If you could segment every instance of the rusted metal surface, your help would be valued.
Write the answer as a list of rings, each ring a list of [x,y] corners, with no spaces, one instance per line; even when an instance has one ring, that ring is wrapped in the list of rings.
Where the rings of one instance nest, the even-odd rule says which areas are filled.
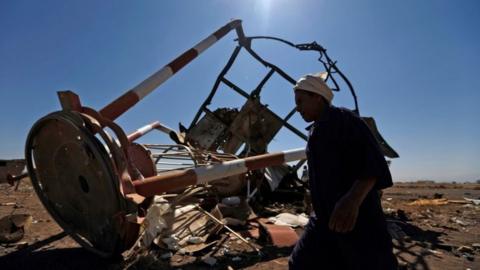
[[[27,163],[33,185],[40,199],[57,223],[78,242],[88,249],[104,256],[109,256],[116,253],[124,248],[124,242],[120,237],[121,233],[114,217],[120,213],[135,210],[131,205],[122,195],[119,189],[119,181],[112,163],[105,149],[102,145],[85,126],[85,122],[78,113],[70,112],[57,112],[44,117],[35,124],[28,137],[26,149]]]
[[[59,91],[58,93],[58,97],[63,110],[68,111],[76,111],[80,112],[82,111],[82,107],[81,102],[79,96],[74,93],[71,91]]]
[[[299,238],[296,232],[291,227],[271,224],[269,224],[267,220],[263,220],[259,220],[260,225],[264,228],[268,235],[273,245],[279,248],[291,247],[295,245]]]
[[[150,177],[156,175],[157,173],[156,167],[152,158],[151,152],[144,146],[136,143],[132,143],[128,148],[129,157],[131,161],[134,165],[139,171],[143,177]]]

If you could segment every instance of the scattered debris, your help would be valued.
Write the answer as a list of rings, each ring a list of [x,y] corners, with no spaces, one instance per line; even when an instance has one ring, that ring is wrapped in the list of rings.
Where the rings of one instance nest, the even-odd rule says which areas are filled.
[[[0,219],[0,243],[12,243],[17,242],[22,239],[27,229],[32,222],[32,216],[27,214],[15,214],[9,215],[4,217]]]
[[[221,202],[226,205],[231,206],[237,206],[239,205],[241,201],[239,196],[230,196],[232,197],[227,197],[223,198]]]
[[[161,197],[155,196],[153,204],[148,210],[144,223],[145,230],[142,237],[143,241],[142,242],[143,246],[149,246],[159,234],[163,231],[168,227],[167,222],[163,217],[171,211],[170,206],[166,200]]]
[[[467,226],[471,224],[462,220],[457,217],[453,217],[449,219],[451,220],[450,221],[460,225],[463,226]]]
[[[0,203],[0,206],[15,206],[16,204],[16,202],[9,202],[5,203]]]
[[[7,183],[11,184],[11,183],[8,178],[9,175],[17,175],[22,173],[25,169],[25,160],[21,159],[6,160],[0,159],[0,183]]]
[[[209,213],[197,205],[197,208],[218,224],[222,226],[239,239],[251,247],[256,251],[259,253],[261,253],[261,251],[255,246],[246,239],[244,238],[239,234],[233,230],[224,223],[218,219],[213,215]]]
[[[242,260],[242,258],[238,256],[235,257],[234,258],[233,256],[232,261],[237,262]]]
[[[168,252],[163,254],[160,256],[160,259],[164,260],[169,259],[173,256],[173,253],[172,252]]]
[[[189,238],[188,236],[187,243],[190,244],[199,244],[204,242],[204,239],[200,237],[196,236],[190,236]]]
[[[458,253],[459,252],[466,253],[473,253],[474,251],[475,250],[471,247],[467,246],[461,246],[457,248]]]
[[[206,255],[216,259],[215,267],[224,269],[229,263],[234,270],[249,265],[254,265],[258,262],[276,264],[271,260],[265,260],[250,255],[253,249],[227,230],[213,221],[197,209],[196,204],[223,222],[225,218],[215,213],[214,209],[220,204],[228,208],[222,213],[242,212],[241,216],[246,217],[244,225],[228,226],[258,248],[269,258],[273,253],[281,258],[282,265],[286,265],[290,247],[282,248],[275,245],[266,229],[257,221],[262,218],[267,219],[287,212],[297,217],[304,209],[300,200],[281,203],[254,200],[246,204],[253,205],[248,211],[243,205],[247,194],[236,195],[240,201],[229,206],[224,197],[218,196],[208,187],[204,187],[194,192],[188,189],[180,193],[166,194],[155,198],[151,206],[169,205],[170,209],[162,219],[173,224],[180,220],[187,223],[189,218],[197,220],[204,216],[208,228],[221,228],[217,233],[209,236],[205,242],[195,243],[203,239],[203,233],[193,233],[184,225],[184,235],[168,235],[170,231],[182,224],[170,225],[159,234],[149,246],[137,246],[140,251],[131,256],[124,256],[133,260],[148,257],[160,265],[177,269],[189,269],[192,264],[194,268],[211,267],[201,260]],[[405,191],[400,200],[397,194],[386,198],[393,198],[384,210],[387,217],[388,230],[398,248],[404,248],[413,255],[420,256],[430,264],[433,259],[449,262],[459,260],[472,269],[479,258],[480,243],[470,236],[476,232],[479,208],[467,200],[465,204],[450,203],[444,207],[409,205],[405,203],[413,197]],[[20,242],[0,245],[0,255],[2,246],[5,254],[27,247],[40,240],[30,240],[26,234]],[[38,221],[36,228],[48,223],[48,217],[37,214],[32,222]],[[443,196],[447,198],[454,197],[446,189]],[[415,261],[408,261],[410,269],[415,269]],[[299,236],[302,229],[300,225],[295,230]],[[458,220],[468,225],[463,226],[453,220]],[[3,207],[3,211],[11,211],[10,207]],[[430,269],[442,269],[433,264]],[[443,269],[455,269],[449,266]],[[428,195],[432,199],[433,192]],[[264,207],[270,209],[263,212]],[[472,193],[472,197],[479,193]],[[387,190],[387,194],[393,193]],[[467,236],[470,238],[458,238]]]
[[[217,262],[217,259],[214,258],[210,256],[205,256],[207,257],[203,257],[202,260],[202,261],[210,266],[214,266]]]
[[[437,256],[443,255],[443,252],[437,250],[427,249],[428,252]]]
[[[269,221],[276,225],[295,227],[299,226],[304,227],[308,222],[309,218],[304,213],[297,215],[296,215],[289,213],[281,213],[274,217],[271,217],[267,220]]]
[[[273,245],[279,248],[286,247],[291,247],[295,245],[299,238],[297,234],[291,227],[272,224],[269,224],[269,221],[264,219],[259,219],[259,222],[262,227],[267,233]]]
[[[476,199],[466,198],[464,196],[464,200],[465,200],[474,204],[475,205],[480,205],[480,199]]]
[[[472,202],[465,200],[448,200],[448,203],[458,204],[462,204],[467,205],[472,204]]]
[[[419,199],[414,201],[408,204],[411,205],[420,205],[424,206],[431,205],[444,205],[448,204],[448,200],[443,198],[441,199]]]
[[[204,243],[192,244],[188,245],[180,249],[179,252],[181,254],[193,254],[212,247],[213,246],[219,242],[217,241],[212,241],[208,243]]]

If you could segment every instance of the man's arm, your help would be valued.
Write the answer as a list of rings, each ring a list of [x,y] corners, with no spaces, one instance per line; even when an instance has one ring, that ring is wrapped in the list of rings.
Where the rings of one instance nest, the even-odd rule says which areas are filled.
[[[360,206],[367,195],[376,183],[376,178],[371,177],[366,179],[356,180],[353,185],[347,193],[337,202],[329,221],[329,226],[330,230],[342,233],[350,232],[354,228],[357,218]]]

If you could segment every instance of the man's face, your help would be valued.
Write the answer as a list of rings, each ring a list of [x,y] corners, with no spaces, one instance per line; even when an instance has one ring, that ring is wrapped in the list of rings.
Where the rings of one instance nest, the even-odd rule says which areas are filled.
[[[306,122],[310,122],[314,121],[319,118],[320,115],[326,105],[324,101],[321,96],[316,94],[301,90],[295,90],[295,96],[296,110],[300,113],[302,117]]]

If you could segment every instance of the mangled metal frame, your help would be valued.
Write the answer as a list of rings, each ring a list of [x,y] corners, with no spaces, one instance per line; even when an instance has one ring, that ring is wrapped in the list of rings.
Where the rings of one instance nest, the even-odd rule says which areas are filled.
[[[210,93],[197,112],[190,125],[187,132],[192,132],[195,130],[204,118],[214,118],[218,123],[223,123],[227,130],[234,133],[238,130],[233,124],[229,125],[217,116],[208,108],[218,89],[221,84],[225,85],[248,100],[244,107],[253,102],[258,101],[263,87],[275,73],[293,85],[297,82],[279,67],[265,60],[252,49],[252,40],[265,39],[280,42],[301,51],[316,51],[321,55],[318,59],[328,73],[326,81],[330,81],[334,84],[333,91],[340,91],[340,87],[338,81],[340,79],[344,81],[353,98],[355,108],[352,110],[358,115],[360,115],[357,98],[354,88],[348,79],[337,66],[335,61],[330,58],[325,48],[315,42],[299,44],[295,44],[280,38],[265,36],[242,37],[237,38],[238,44],[231,55],[227,63],[218,76]],[[264,66],[270,69],[260,82],[255,89],[248,93],[236,84],[226,78],[227,73],[233,65],[242,48],[255,60],[259,62]],[[380,134],[372,117],[362,117],[369,127],[379,143],[384,155],[390,158],[396,158],[399,156],[392,147],[390,147]],[[257,107],[261,107],[263,110],[268,112],[266,115],[273,117],[276,121],[302,139],[306,140],[307,136],[288,122],[295,112],[294,107],[283,119],[260,103]],[[235,152],[236,148],[220,149],[229,152]],[[295,167],[296,170],[304,163],[300,160]],[[199,119],[203,112],[205,115],[203,119]],[[281,128],[274,128],[276,133]],[[245,139],[243,143],[249,143]],[[335,78],[338,73],[339,78]],[[274,134],[269,138],[273,138]]]
[[[32,128],[27,138],[25,152],[28,172],[35,190],[42,203],[59,225],[73,238],[85,248],[102,256],[111,256],[127,249],[137,241],[142,221],[154,195],[193,185],[204,184],[216,179],[244,174],[249,171],[305,159],[304,149],[295,149],[277,153],[252,156],[242,159],[219,153],[217,163],[194,164],[188,169],[158,172],[156,165],[161,154],[153,156],[146,146],[133,142],[150,130],[157,129],[167,133],[178,144],[167,148],[179,147],[185,150],[178,156],[191,158],[197,154],[190,148],[182,135],[158,123],[140,129],[128,136],[114,121],[213,44],[232,30],[237,32],[239,45],[215,83],[214,91],[220,82],[225,83],[244,96],[250,98],[259,94],[262,86],[275,71],[294,84],[294,80],[277,67],[261,59],[249,46],[253,38],[247,38],[243,33],[240,20],[234,20],[227,24],[129,91],[98,111],[82,105],[79,97],[71,91],[58,92],[62,110],[50,114],[37,121]],[[245,48],[255,58],[271,69],[256,91],[248,94],[223,78],[241,47]],[[305,140],[306,136],[287,123],[295,111],[293,110],[283,119],[279,119],[283,124]],[[212,92],[200,109],[204,112],[215,91]],[[198,113],[191,125],[198,121]],[[162,146],[150,144],[149,148]],[[205,152],[196,153],[202,156]]]

